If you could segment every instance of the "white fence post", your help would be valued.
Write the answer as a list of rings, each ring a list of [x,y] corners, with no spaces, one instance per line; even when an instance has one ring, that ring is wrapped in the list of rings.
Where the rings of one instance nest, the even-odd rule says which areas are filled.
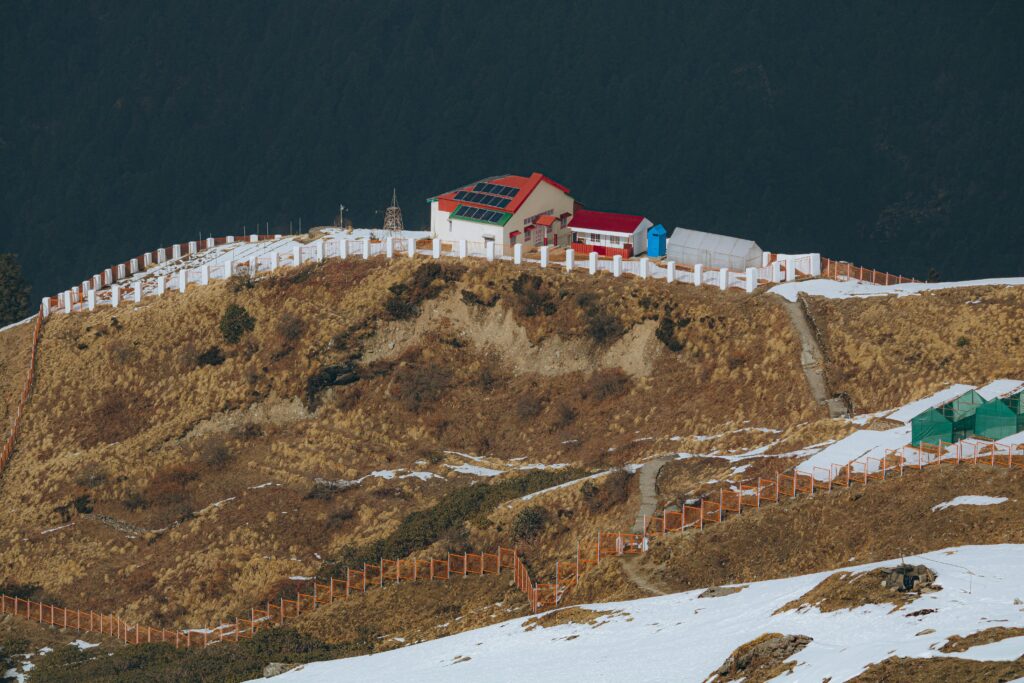
[[[674,261],[668,261],[666,264],[667,269],[666,278],[667,282],[671,283],[675,281],[676,277],[675,270],[676,265]]]
[[[612,266],[613,277],[620,277],[622,272],[622,259],[621,255],[613,255]]]
[[[70,290],[65,293],[64,302],[64,307],[65,313],[71,314],[72,310],[72,304],[73,306],[72,298]]]
[[[259,241],[259,237],[258,232],[257,234],[253,234],[249,236],[249,241],[253,243]]]
[[[139,265],[138,258],[132,258],[129,263],[129,274],[132,275],[136,274],[139,270]]]
[[[180,244],[173,244],[172,247],[172,259],[178,259],[182,256],[181,248]]]
[[[753,293],[757,287],[758,281],[758,268],[748,267],[746,270],[745,286],[746,292]]]
[[[810,275],[813,277],[821,277],[821,253],[812,253],[810,256]]]
[[[126,278],[126,265],[122,263],[123,264],[118,264],[117,269],[117,279],[122,280]]]
[[[156,292],[157,296],[162,296],[165,292],[166,283],[165,282],[165,276],[159,275],[156,280],[157,287],[156,288]]]
[[[315,258],[317,262],[322,262],[324,259],[324,244],[322,240],[318,240],[315,244]]]
[[[513,261],[515,265],[521,265],[522,261],[522,245],[517,243],[513,248]]]
[[[549,255],[548,251],[549,247],[546,245],[540,247],[540,268],[547,268],[548,264]]]
[[[782,281],[781,262],[775,261],[770,264],[771,270],[771,281],[774,283],[779,283]]]
[[[762,262],[761,267],[768,267],[771,262],[771,252],[766,251],[762,253]]]
[[[159,248],[157,251],[157,264],[163,263],[166,259],[166,252],[165,248]]]
[[[152,254],[148,252],[143,255],[143,267],[147,269],[152,266]]]
[[[639,260],[639,275],[642,279],[646,279],[648,276],[649,262],[649,258],[644,257]]]
[[[279,253],[276,251],[270,253],[270,267],[271,271],[275,271],[279,266]]]
[[[178,280],[179,290],[182,294],[186,292],[187,284],[187,278],[188,270],[184,269],[179,272],[179,276]]]
[[[441,250],[441,240],[438,238],[434,238],[432,241],[432,258],[436,259],[440,258]]]
[[[116,284],[111,286],[111,303],[114,308],[118,307],[120,303],[120,286]]]
[[[234,236],[227,236],[226,239],[226,243],[230,244],[234,243]]]
[[[112,284],[114,280],[113,277],[113,272],[111,268],[106,268],[103,273],[103,284],[108,285]]]
[[[205,264],[200,267],[200,284],[205,286],[209,284],[210,276],[209,278],[210,266],[207,264]]]
[[[458,245],[458,255],[460,259],[465,259],[468,255],[468,245],[466,240],[459,240]]]
[[[95,310],[96,306],[96,290],[89,290],[87,298],[87,307],[89,311]]]
[[[338,254],[341,259],[347,259],[349,254],[348,245],[349,245],[348,241],[344,238],[338,238]]]
[[[407,254],[409,258],[415,257],[416,253],[416,239],[410,236],[407,240]]]
[[[233,259],[229,257],[226,261],[224,268],[223,279],[227,280],[234,275],[234,264]]]
[[[565,263],[566,271],[571,272],[574,268],[574,260],[575,252],[571,249],[567,249],[565,256],[566,258]]]
[[[394,237],[389,236],[384,239],[385,251],[385,256],[389,259],[393,258],[394,254]]]
[[[50,313],[50,297],[43,297],[41,304],[41,314],[44,319],[49,317]]]
[[[729,272],[727,268],[719,268],[719,276],[718,280],[719,288],[724,291],[728,288]]]
[[[485,253],[487,261],[493,261],[495,257],[495,244],[493,240],[486,240],[485,243]]]
[[[293,248],[293,261],[292,265],[295,266],[301,265],[301,246],[297,245]]]
[[[92,289],[97,290],[101,289],[103,285],[101,276],[98,274],[93,276]]]
[[[371,251],[371,244],[370,239],[371,238],[367,237],[363,239],[363,256],[364,260],[369,259]]]
[[[793,259],[787,258],[785,263],[786,267],[786,281],[791,282],[796,280],[796,270]]]
[[[134,284],[134,303],[141,303],[143,290],[141,281],[136,281]]]
[[[211,237],[209,237],[206,241],[206,249],[210,249],[214,248],[215,244],[215,238]]]
[[[195,241],[188,241],[189,255],[195,255],[198,251],[198,243]]]
[[[590,275],[595,275],[597,271],[598,256],[596,252],[590,252],[588,259],[588,265]]]

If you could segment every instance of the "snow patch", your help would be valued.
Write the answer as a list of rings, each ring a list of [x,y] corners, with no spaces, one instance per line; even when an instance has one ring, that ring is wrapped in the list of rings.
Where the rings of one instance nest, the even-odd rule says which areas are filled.
[[[1008,499],[1004,497],[981,496],[975,495],[964,495],[931,507],[932,512],[943,510],[952,507],[964,505],[981,506],[996,505],[1007,501]]]

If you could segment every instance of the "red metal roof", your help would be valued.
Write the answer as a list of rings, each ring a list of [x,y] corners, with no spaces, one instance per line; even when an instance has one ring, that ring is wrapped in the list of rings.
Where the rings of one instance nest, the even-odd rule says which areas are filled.
[[[528,177],[513,175],[501,175],[477,180],[433,198],[438,200],[440,209],[449,211],[454,209],[445,209],[449,202],[454,202],[505,213],[515,213],[541,182],[545,182],[568,194],[570,189],[538,172],[534,172]],[[506,207],[499,209],[495,207],[468,201],[455,199],[456,192],[463,191],[471,191],[478,182],[486,182],[498,185],[518,188],[519,191]]]
[[[580,209],[574,213],[568,227],[584,230],[596,230],[629,234],[634,233],[644,219],[644,216],[622,214]]]
[[[535,222],[537,225],[544,226],[552,226],[557,217],[550,215],[545,215],[538,218]]]

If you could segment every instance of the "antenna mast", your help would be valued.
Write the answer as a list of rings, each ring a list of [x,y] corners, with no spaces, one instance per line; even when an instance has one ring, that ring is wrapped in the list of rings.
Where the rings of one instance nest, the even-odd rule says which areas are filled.
[[[397,192],[393,188],[393,196],[391,205],[385,212],[383,230],[398,232],[404,231],[404,227],[401,209],[397,203]]]

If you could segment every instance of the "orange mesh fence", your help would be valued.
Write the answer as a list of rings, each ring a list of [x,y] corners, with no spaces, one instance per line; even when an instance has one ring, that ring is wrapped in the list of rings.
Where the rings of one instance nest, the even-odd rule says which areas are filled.
[[[855,265],[845,262],[841,262],[821,257],[821,277],[838,280],[854,279],[878,285],[892,285],[908,283],[916,283],[920,281],[908,277],[900,276]]]
[[[803,472],[795,471],[794,474],[794,495],[799,494],[812,495],[814,492],[814,479],[812,475]]]
[[[741,507],[748,507],[756,509],[760,507],[760,488],[755,484],[740,484],[740,501]]]
[[[789,496],[791,497],[796,495],[796,475],[779,474],[777,477],[777,490],[779,496]]]

